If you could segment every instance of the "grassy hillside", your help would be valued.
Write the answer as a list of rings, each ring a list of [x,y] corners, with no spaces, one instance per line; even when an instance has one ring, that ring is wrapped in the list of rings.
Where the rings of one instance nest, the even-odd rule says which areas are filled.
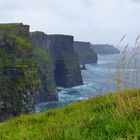
[[[0,139],[3,140],[125,140],[125,139],[129,140],[133,139],[134,140],[140,140],[140,91],[136,90],[130,91],[124,91],[124,94],[120,93],[114,94],[110,94],[106,96],[99,97],[85,101],[80,101],[65,107],[60,108],[43,113],[32,115],[22,116],[6,122],[0,124]]]

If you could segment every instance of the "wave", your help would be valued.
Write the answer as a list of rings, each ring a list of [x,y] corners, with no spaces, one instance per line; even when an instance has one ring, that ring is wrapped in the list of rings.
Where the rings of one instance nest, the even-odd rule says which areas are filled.
[[[95,88],[94,89],[94,85],[91,83],[84,83],[84,85],[71,88],[65,88],[57,87],[62,90],[58,93],[59,95],[59,100],[57,101],[47,103],[43,103],[36,106],[36,111],[39,112],[45,111],[49,109],[58,107],[59,106],[63,106],[79,100],[85,100],[95,96],[99,95]]]

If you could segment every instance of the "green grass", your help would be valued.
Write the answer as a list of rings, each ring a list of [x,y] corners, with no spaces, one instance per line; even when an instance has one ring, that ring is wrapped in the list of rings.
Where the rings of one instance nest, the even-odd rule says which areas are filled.
[[[17,27],[21,28],[23,24],[21,23],[2,23],[4,24],[0,24],[0,30],[3,31],[7,31],[15,29],[19,28]]]
[[[139,140],[140,138],[140,91],[136,90],[130,91],[124,91],[124,94],[111,94],[104,96],[98,97],[94,99],[90,99],[86,101],[79,101],[68,106],[63,107],[46,112],[32,115],[22,116],[6,122],[0,124],[0,139],[3,140]]]
[[[17,34],[11,33],[7,33],[6,36],[7,42],[8,40],[9,45],[7,48],[2,46],[0,46],[0,68],[7,67],[22,67],[22,66],[24,67],[33,66],[31,65],[36,66],[37,64],[35,60],[33,60],[32,55],[31,57],[33,47],[28,38],[29,37],[19,36],[15,35]],[[0,23],[0,27],[2,26]],[[2,37],[0,38],[3,38],[3,34]],[[2,43],[1,39],[0,42]]]

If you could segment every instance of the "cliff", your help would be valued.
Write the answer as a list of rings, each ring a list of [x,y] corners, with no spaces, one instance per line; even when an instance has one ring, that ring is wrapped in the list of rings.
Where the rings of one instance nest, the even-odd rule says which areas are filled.
[[[93,63],[97,63],[98,57],[97,55],[92,49],[89,42],[83,42],[75,41],[74,44],[74,48],[80,59],[80,63],[81,65]]]
[[[79,59],[73,48],[73,36],[57,35],[47,35],[41,32],[29,33],[29,25],[24,25],[22,23],[18,24],[0,24],[0,121],[6,120],[12,117],[17,116],[23,114],[28,114],[34,112],[34,105],[42,102],[58,100],[58,96],[56,86],[70,87],[76,86],[82,84],[82,80],[80,68]]]
[[[82,80],[81,72],[80,67],[79,59],[77,55],[74,50],[73,45],[73,36],[61,35],[48,35],[48,44],[50,47],[51,52],[55,65],[55,79],[57,86],[63,87],[67,88],[80,85],[83,83]]]
[[[31,39],[32,41],[36,47],[41,48],[48,54],[49,58],[51,61],[52,62],[50,66],[51,66],[51,70],[53,77],[54,75],[54,80],[57,86],[65,87],[66,88],[75,86],[80,85],[83,83],[82,80],[80,68],[79,59],[77,55],[74,51],[73,46],[73,38],[72,36],[60,35],[47,35],[41,32],[33,32],[35,33],[31,33]]]
[[[28,25],[18,24],[0,24],[0,121],[22,114],[28,113],[32,113],[34,109],[34,103],[33,98],[36,86],[37,86],[39,82],[37,68],[38,67],[36,61],[34,61],[33,57],[32,44],[30,43],[29,36],[29,27]]]
[[[35,96],[35,103],[39,103],[43,102],[50,101],[58,100],[58,96],[56,86],[55,80],[54,73],[55,68],[54,65],[49,48],[48,49],[47,36],[42,32],[35,32],[30,34],[31,41],[34,47],[33,49],[34,51],[34,57],[37,62],[38,62],[39,66],[39,74],[41,81],[41,83]]]
[[[95,45],[91,44],[92,49],[98,54],[116,54],[120,53],[120,51],[112,45],[104,44],[93,44]]]

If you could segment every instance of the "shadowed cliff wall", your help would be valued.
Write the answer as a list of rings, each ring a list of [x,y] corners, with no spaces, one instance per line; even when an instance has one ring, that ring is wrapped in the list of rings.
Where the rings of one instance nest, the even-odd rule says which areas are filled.
[[[55,69],[53,61],[51,55],[49,47],[47,41],[47,35],[42,32],[34,32],[30,34],[30,36],[31,40],[34,47],[34,56],[36,61],[38,62],[39,66],[39,73],[41,81],[41,83],[37,92],[36,91],[35,102],[38,103],[42,102],[58,100],[58,96],[56,87],[54,71]]]
[[[93,63],[97,63],[98,57],[96,53],[94,52],[90,46],[90,43],[89,42],[85,42],[75,41],[74,44],[74,48],[78,55],[80,59],[80,63],[81,65]]]
[[[48,44],[55,64],[55,79],[57,86],[64,87],[68,88],[69,87],[77,86],[83,84],[82,79],[81,73],[79,60],[78,56],[75,52],[73,46],[73,36],[63,35],[48,35]]]
[[[42,32],[33,32],[35,33],[31,33],[31,39],[35,47],[36,45],[38,48],[42,48],[47,54],[51,63],[50,62],[50,66],[47,67],[51,67],[50,69],[52,73],[52,74],[49,75],[53,75],[56,85],[62,87],[66,87],[66,88],[75,86],[80,85],[83,83],[80,69],[79,59],[77,55],[74,51],[73,44],[73,36],[61,35],[47,35]]]

